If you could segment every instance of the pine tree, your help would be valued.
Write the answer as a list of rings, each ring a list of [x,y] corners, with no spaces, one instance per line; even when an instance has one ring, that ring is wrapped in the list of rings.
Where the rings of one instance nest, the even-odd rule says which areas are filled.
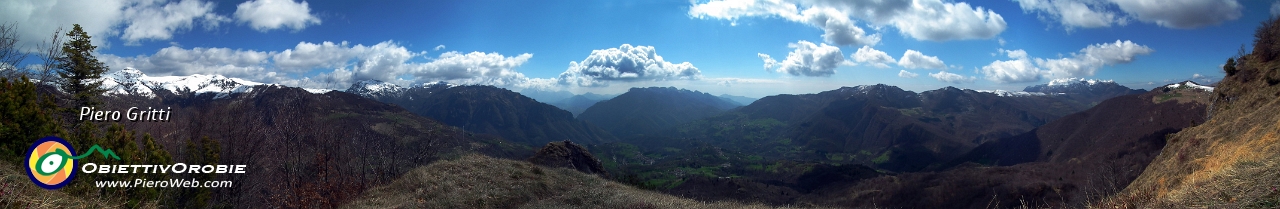
[[[80,25],[75,24],[72,30],[65,34],[71,39],[64,43],[62,49],[62,55],[56,59],[57,61],[56,69],[60,78],[61,89],[70,94],[74,95],[75,100],[78,105],[85,106],[98,105],[97,96],[101,94],[106,90],[100,89],[101,83],[100,79],[102,74],[106,72],[107,68],[104,63],[100,62],[93,54],[97,46],[92,45],[91,40],[91,36],[84,32]]]
[[[61,135],[65,133],[56,120],[49,116],[57,109],[50,97],[37,98],[36,85],[23,75],[19,78],[11,80],[4,78],[0,78],[0,160],[15,162],[26,157],[22,156],[31,143],[42,137],[53,135]]]

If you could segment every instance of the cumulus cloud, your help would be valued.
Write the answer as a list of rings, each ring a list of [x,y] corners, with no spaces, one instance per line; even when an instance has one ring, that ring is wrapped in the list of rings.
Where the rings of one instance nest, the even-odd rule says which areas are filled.
[[[432,61],[419,65],[410,67],[406,72],[423,81],[449,81],[466,84],[483,84],[499,86],[507,86],[524,82],[527,78],[522,74],[513,70],[528,61],[534,55],[526,53],[515,56],[506,56],[496,53],[473,52],[465,53],[451,51],[442,54]]]
[[[227,17],[213,13],[214,3],[197,0],[167,1],[101,0],[62,0],[58,1],[36,0],[0,1],[0,22],[15,23],[22,45],[31,50],[59,27],[69,30],[71,24],[80,24],[86,33],[94,37],[92,41],[99,46],[109,45],[105,38],[117,36],[128,44],[136,44],[144,40],[169,40],[176,33],[193,28],[198,23],[207,28],[217,27],[220,23],[228,21]]]
[[[761,53],[757,53],[758,57],[761,58],[764,63],[763,66],[766,71],[767,71],[774,68],[774,67],[778,65],[778,62],[769,55]]]
[[[991,38],[1003,31],[1007,26],[1000,15],[980,7],[973,7],[965,3],[954,3],[932,0],[842,1],[819,0],[717,0],[693,4],[689,10],[689,15],[696,18],[710,18],[734,21],[746,17],[778,17],[795,22],[803,23],[825,30],[823,37],[826,42],[837,45],[874,45],[880,41],[879,34],[867,35],[865,31],[854,24],[853,18],[864,20],[877,27],[887,25],[897,27],[903,34],[919,40],[945,41],[950,40]]]
[[[897,62],[890,56],[886,53],[882,51],[877,50],[868,46],[863,46],[856,51],[851,57],[856,63],[861,63],[868,64],[875,67],[880,68],[889,68],[888,64]]]
[[[986,66],[982,67],[979,71],[988,80],[1000,83],[1026,82],[1039,81],[1042,73],[1027,56],[1026,52],[1022,50],[1002,50],[1000,52],[1005,54],[1013,60],[1002,60],[994,61]]]
[[[996,61],[981,68],[979,72],[988,80],[1003,83],[1030,82],[1039,80],[1043,77],[1056,78],[1066,78],[1092,76],[1101,67],[1132,62],[1139,55],[1146,55],[1155,51],[1151,48],[1128,41],[1117,41],[1116,42],[1095,44],[1089,46],[1067,57],[1052,59],[1029,57],[1024,50],[1001,50],[1001,53],[1005,54],[1012,60]]]
[[[410,59],[426,53],[424,52],[413,52],[402,46],[390,41],[386,41],[370,46],[358,44],[353,46],[344,41],[340,43],[328,42],[317,43],[301,42],[291,49],[287,49],[273,55],[273,60],[276,67],[285,72],[298,72],[307,71],[318,68],[338,68],[353,67],[357,69],[359,74],[383,73],[384,74],[396,72]],[[357,79],[389,79],[389,77],[379,76],[363,76]]]
[[[568,69],[559,75],[558,80],[561,84],[584,86],[608,86],[608,82],[615,81],[621,81],[626,82],[652,80],[669,80],[686,79],[695,80],[701,78],[701,72],[689,62],[685,62],[677,64],[665,61],[662,56],[658,55],[654,47],[650,46],[633,46],[629,44],[624,44],[619,47],[592,51],[588,57],[581,62],[571,61]]]
[[[1030,13],[1038,13],[1048,17],[1043,19],[1054,20],[1069,29],[1076,27],[1090,28],[1103,27],[1109,27],[1113,25],[1126,25],[1130,19],[1151,23],[1170,28],[1187,29],[1213,25],[1226,21],[1238,19],[1241,15],[1242,6],[1235,0],[1108,0],[1104,1],[1088,0],[1017,0],[1023,11]],[[1118,8],[1118,12],[1110,8]]]
[[[919,74],[910,72],[905,70],[900,70],[898,76],[904,78],[914,78],[918,77]]]
[[[175,31],[189,29],[193,26],[195,21],[199,20],[208,28],[216,27],[222,22],[230,21],[227,17],[211,13],[215,6],[213,2],[204,2],[197,0],[183,0],[179,2],[172,2],[162,5],[155,1],[147,1],[139,2],[132,7],[125,8],[123,18],[130,22],[124,29],[120,38],[127,41],[127,44],[138,44],[139,40],[149,39],[166,40],[170,39]]]
[[[265,52],[224,48],[195,48],[187,49],[176,47],[166,47],[149,56],[141,55],[133,57],[119,57],[108,54],[99,57],[106,65],[115,68],[132,67],[154,76],[205,74],[218,74],[226,76],[256,80],[265,80],[277,73],[267,71],[269,59],[275,52]]]
[[[1164,27],[1186,29],[1218,24],[1225,21],[1238,19],[1241,15],[1242,6],[1235,0],[1111,0],[1121,9],[1138,20],[1145,22],[1152,22]]]
[[[967,77],[957,74],[944,71],[940,71],[936,73],[929,73],[929,76],[934,78],[940,81],[957,84],[971,83],[975,81],[976,77],[971,76]]]
[[[935,56],[928,56],[918,51],[912,50],[907,50],[904,54],[898,61],[898,65],[906,68],[913,69],[945,69],[946,65],[940,59]]]
[[[514,56],[506,56],[496,53],[474,52],[466,53],[450,51],[433,58],[426,58],[427,62],[416,62],[411,59],[423,56],[425,52],[413,52],[391,41],[387,41],[368,46],[357,44],[325,42],[319,43],[300,42],[294,48],[281,51],[259,51],[222,48],[196,48],[186,49],[174,46],[162,49],[154,54],[131,57],[120,57],[108,54],[99,57],[105,63],[113,68],[132,67],[154,76],[205,74],[217,74],[261,82],[313,88],[344,88],[351,83],[360,80],[376,79],[406,85],[443,81],[459,84],[474,84],[521,88],[534,88],[551,86],[557,83],[554,79],[529,78],[515,70],[532,58],[532,54],[521,54]],[[312,76],[302,77],[308,71],[333,69]]]
[[[263,32],[287,27],[295,31],[301,30],[305,28],[309,25],[317,25],[321,24],[321,20],[312,14],[309,5],[306,1],[298,2],[291,0],[251,0],[238,5],[234,15],[237,22],[248,23],[251,28]]]
[[[1109,27],[1115,24],[1125,24],[1123,16],[1105,8],[1110,5],[1106,2],[1094,1],[1066,0],[1018,0],[1019,4],[1024,11],[1029,12],[1041,12],[1043,19],[1051,19],[1056,20],[1069,29],[1076,27],[1088,28]]]
[[[434,48],[433,50],[437,51],[445,49],[447,47],[444,45],[439,45],[435,47]]]
[[[1129,63],[1139,55],[1145,55],[1155,52],[1151,48],[1128,41],[1118,41],[1109,43],[1094,44],[1082,49],[1071,57],[1055,59],[1036,59],[1037,64],[1048,71],[1047,76],[1055,78],[1062,78],[1092,76],[1100,67],[1111,65]]]
[[[792,43],[787,45],[794,50],[789,53],[786,59],[775,65],[778,67],[775,72],[786,73],[793,75],[802,76],[824,77],[829,76],[835,73],[835,69],[840,65],[847,63],[844,58],[842,53],[838,47],[825,44],[816,44],[806,41],[801,40],[796,43]],[[766,66],[769,66],[769,62],[770,58],[766,60]],[[763,59],[768,56],[762,56]]]

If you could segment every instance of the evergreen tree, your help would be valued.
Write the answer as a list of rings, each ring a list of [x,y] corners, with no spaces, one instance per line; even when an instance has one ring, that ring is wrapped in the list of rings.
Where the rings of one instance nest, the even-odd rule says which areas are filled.
[[[100,62],[93,54],[97,46],[92,45],[90,40],[91,36],[84,32],[80,25],[75,24],[72,30],[65,34],[71,39],[64,43],[62,49],[62,55],[56,58],[57,63],[56,68],[60,79],[61,89],[70,94],[74,95],[75,100],[78,105],[85,106],[98,105],[97,96],[101,94],[106,90],[100,89],[101,83],[100,79],[102,74],[106,72],[107,68],[104,63]]]
[[[1234,57],[1232,57],[1227,60],[1223,67],[1223,68],[1225,72],[1228,76],[1231,76],[1235,75],[1238,71],[1236,68],[1236,61]]]
[[[20,162],[19,159],[25,158],[24,154],[31,143],[42,137],[53,135],[60,135],[64,133],[57,121],[49,116],[57,109],[50,97],[37,98],[36,85],[24,76],[17,79],[10,80],[6,78],[0,78],[0,160],[12,162]]]

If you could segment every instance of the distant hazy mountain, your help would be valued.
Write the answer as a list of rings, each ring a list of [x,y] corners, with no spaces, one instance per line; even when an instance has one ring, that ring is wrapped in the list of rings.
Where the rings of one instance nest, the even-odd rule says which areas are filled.
[[[401,88],[373,81],[355,83],[346,92],[359,93],[383,102],[399,105],[417,114],[435,119],[450,125],[461,127],[471,132],[497,135],[511,141],[522,143],[529,146],[540,146],[553,141],[570,140],[581,143],[597,143],[611,141],[615,138],[599,128],[575,119],[571,113],[508,90],[490,86],[461,86],[440,82],[407,88]]]
[[[719,97],[736,103],[743,106],[748,105],[757,100],[758,100],[758,98],[754,98],[742,96],[737,96],[725,94],[721,94]]]
[[[1139,94],[1147,92],[1146,90],[1138,89],[1132,89],[1118,84],[1110,80],[1098,80],[1078,78],[1067,78],[1065,79],[1055,79],[1046,84],[1035,85],[1024,88],[1023,92],[1036,92],[1050,94],[1065,95],[1088,104],[1095,104],[1104,100],[1115,97],[1124,95]]]
[[[519,93],[523,95],[543,103],[548,103],[548,104],[564,100],[569,98],[575,96],[573,93],[566,91],[553,91],[534,89],[522,89]]]
[[[570,112],[576,117],[588,108],[596,103],[606,99],[591,99],[593,98],[588,96],[582,95],[576,95],[566,99],[551,103],[550,104],[557,107]]]
[[[721,98],[702,92],[679,89],[672,87],[650,87],[648,88],[632,88],[627,92],[611,99],[599,102],[585,110],[578,118],[595,124],[619,137],[624,137],[639,134],[646,134],[656,131],[671,128],[678,125],[720,113],[739,106]]]

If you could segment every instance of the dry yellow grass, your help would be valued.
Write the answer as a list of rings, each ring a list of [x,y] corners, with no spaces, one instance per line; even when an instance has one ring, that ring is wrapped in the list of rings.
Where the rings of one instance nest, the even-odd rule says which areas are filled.
[[[456,160],[447,160],[438,162],[413,170],[387,185],[366,191],[361,198],[343,207],[348,208],[774,208],[766,205],[754,205],[731,202],[703,202],[639,189],[568,169],[540,167],[527,162],[493,158],[481,155],[468,155]]]
[[[123,201],[100,198],[89,198],[70,195],[58,190],[47,190],[39,187],[32,183],[20,168],[8,162],[0,162],[0,208],[120,208],[124,206]],[[154,204],[148,206],[154,208]]]
[[[1260,79],[1252,82],[1224,81],[1215,94],[1220,94],[1211,119],[1198,126],[1189,128],[1168,137],[1168,144],[1139,177],[1120,194],[1101,205],[1108,208],[1115,207],[1128,208],[1175,207],[1240,208],[1275,208],[1280,207],[1280,175],[1280,118],[1280,85],[1270,85]],[[1275,71],[1275,69],[1259,69],[1267,71]]]

